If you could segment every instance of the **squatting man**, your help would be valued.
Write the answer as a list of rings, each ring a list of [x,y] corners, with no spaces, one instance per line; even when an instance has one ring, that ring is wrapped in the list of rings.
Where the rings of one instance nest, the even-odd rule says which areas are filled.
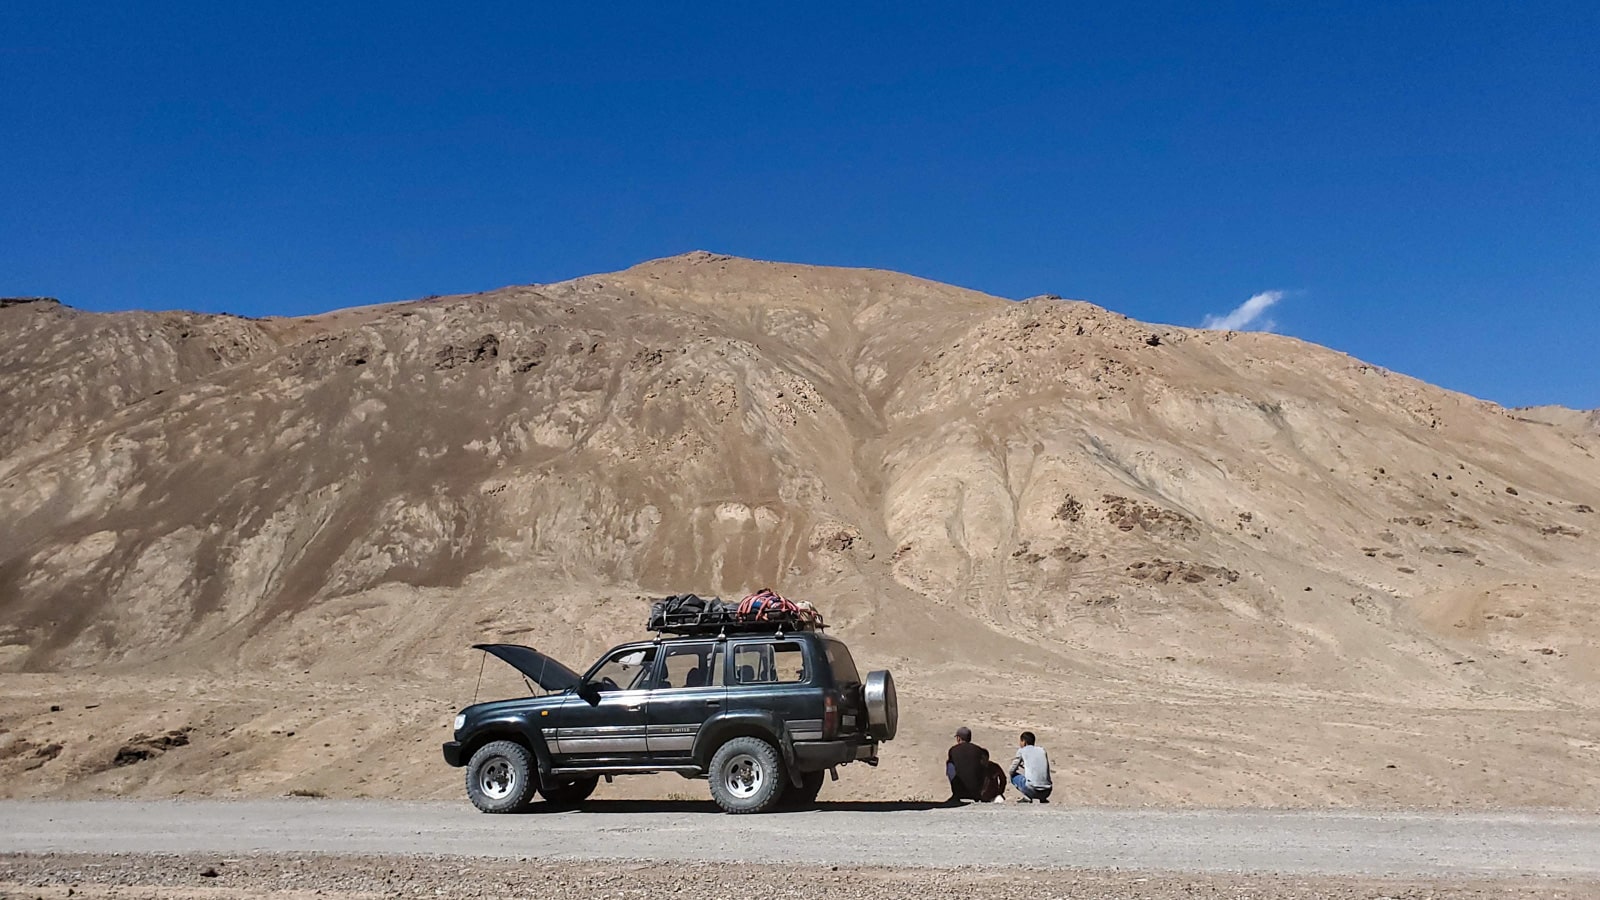
[[[1052,790],[1048,753],[1037,742],[1035,734],[1030,731],[1022,733],[1008,770],[1003,770],[991,760],[988,750],[973,743],[971,730],[963,725],[954,732],[956,741],[947,754],[946,776],[951,786],[950,803],[972,800],[983,802],[1002,802],[1007,780],[1019,791],[1019,802],[1047,802]]]

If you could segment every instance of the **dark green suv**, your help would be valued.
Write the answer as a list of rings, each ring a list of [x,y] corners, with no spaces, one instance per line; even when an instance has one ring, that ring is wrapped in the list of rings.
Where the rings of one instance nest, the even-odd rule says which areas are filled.
[[[891,673],[877,670],[862,678],[844,642],[818,631],[755,630],[732,634],[690,635],[624,644],[605,654],[582,676],[531,648],[504,644],[474,645],[517,668],[544,695],[470,705],[456,717],[454,739],[442,747],[447,764],[466,768],[467,794],[485,812],[515,812],[528,807],[536,793],[556,804],[577,804],[588,797],[601,777],[662,772],[709,779],[712,798],[728,813],[749,813],[814,802],[829,771],[854,761],[877,765],[879,743],[895,737],[898,713]]]

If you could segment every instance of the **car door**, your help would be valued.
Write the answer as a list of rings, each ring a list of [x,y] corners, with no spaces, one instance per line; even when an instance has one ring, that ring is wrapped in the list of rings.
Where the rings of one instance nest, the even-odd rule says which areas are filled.
[[[714,641],[669,642],[663,645],[657,683],[648,700],[647,748],[652,759],[667,760],[690,757],[697,733],[702,724],[721,709],[726,697],[724,673],[724,644]]]
[[[821,694],[813,687],[816,662],[809,657],[809,643],[791,639],[762,638],[742,640],[731,644],[730,683],[727,704],[731,710],[756,709],[773,714],[786,723],[791,736],[796,740],[821,740],[824,726]]]
[[[584,680],[600,689],[594,704],[576,693],[568,695],[558,711],[552,750],[559,758],[558,766],[634,765],[644,760],[647,751],[646,742],[648,687],[655,675],[659,655],[655,646],[634,646],[616,649],[595,666]]]

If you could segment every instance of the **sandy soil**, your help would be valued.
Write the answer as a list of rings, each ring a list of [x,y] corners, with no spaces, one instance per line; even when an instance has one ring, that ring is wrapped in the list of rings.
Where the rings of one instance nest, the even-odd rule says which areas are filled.
[[[1029,693],[1001,702],[985,690],[979,670],[951,668],[942,680],[902,679],[902,713],[910,734],[886,746],[880,768],[845,767],[838,783],[824,786],[824,799],[943,800],[943,731],[965,721],[998,753],[1014,730],[1033,727],[1053,753],[1058,801],[1072,804],[1168,807],[1539,807],[1593,809],[1600,803],[1600,766],[1593,763],[1600,723],[1594,715],[1497,708],[1420,709],[1337,696],[1253,695],[1135,682],[1074,697],[1055,696],[1045,675],[1003,689]],[[345,685],[293,680],[242,685],[231,678],[168,677],[130,681],[56,676],[10,676],[0,681],[5,726],[32,745],[62,746],[47,762],[39,750],[17,753],[7,764],[34,767],[7,787],[12,796],[340,796],[463,800],[461,774],[442,763],[438,745],[449,738],[448,715],[471,699],[471,679],[455,688],[395,681]],[[600,787],[597,798],[705,798],[705,782],[661,776],[624,778]],[[177,731],[187,743],[166,749],[149,739]],[[118,765],[118,754],[133,746],[153,755]]]

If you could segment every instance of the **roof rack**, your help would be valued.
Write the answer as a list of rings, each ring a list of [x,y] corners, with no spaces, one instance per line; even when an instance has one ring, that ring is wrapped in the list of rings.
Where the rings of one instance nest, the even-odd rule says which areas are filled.
[[[761,619],[743,619],[727,616],[700,616],[676,618],[670,616],[663,619],[652,620],[647,628],[660,634],[668,634],[680,636],[724,636],[734,634],[803,632],[820,632],[827,626],[819,620],[796,616],[785,616]]]

